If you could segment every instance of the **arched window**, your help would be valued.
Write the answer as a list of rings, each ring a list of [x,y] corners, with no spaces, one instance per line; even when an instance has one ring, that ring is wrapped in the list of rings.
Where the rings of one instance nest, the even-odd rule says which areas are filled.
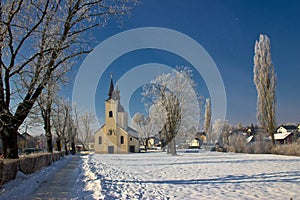
[[[98,138],[98,144],[102,144],[102,137],[100,135]]]
[[[120,143],[123,144],[124,144],[124,136],[121,136],[120,139]]]
[[[109,111],[109,117],[113,117],[113,112],[111,111]]]

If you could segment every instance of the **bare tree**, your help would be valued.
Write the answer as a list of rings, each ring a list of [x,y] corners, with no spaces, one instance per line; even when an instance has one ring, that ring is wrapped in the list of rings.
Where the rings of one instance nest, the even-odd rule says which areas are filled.
[[[67,144],[68,142],[66,139],[67,133],[68,115],[69,117],[68,110],[69,110],[68,106],[65,101],[62,101],[56,100],[54,104],[56,106],[53,108],[52,117],[52,123],[54,130],[56,134],[56,142],[57,150],[60,151],[61,151],[61,147],[62,143],[63,142],[66,153],[68,152]]]
[[[67,121],[68,119],[67,128],[67,134],[68,140],[69,140],[71,144],[71,148],[70,150],[72,155],[73,155],[77,152],[76,151],[75,139],[78,134],[77,130],[78,124],[77,115],[74,115],[72,112],[72,108],[71,106],[71,110],[67,110],[68,114],[68,116]]]
[[[276,79],[274,69],[271,58],[270,45],[270,39],[265,35],[261,34],[259,40],[255,44],[254,67],[254,83],[255,83],[258,95],[257,98],[257,118],[264,129],[268,132],[272,139],[272,144],[275,144],[274,135],[276,124],[275,114],[276,102],[275,89],[276,91]]]
[[[75,152],[75,138],[77,134],[76,122],[76,118],[72,112],[72,107],[70,103],[68,101],[64,100],[57,100],[55,103],[56,106],[54,107],[52,117],[52,124],[55,132],[57,136],[56,141],[58,151],[61,151],[61,146],[62,144],[65,151],[67,155],[69,151],[69,147],[70,145],[72,150],[71,153],[74,154]]]
[[[191,71],[186,68],[180,67],[170,73],[160,75],[148,85],[144,87],[144,93],[143,91],[145,106],[151,106],[151,120],[154,120],[160,129],[168,145],[171,154],[176,155],[176,146],[175,137],[179,134],[183,134],[193,127],[198,127],[200,114],[199,97],[195,90],[195,84],[193,80]]]
[[[209,133],[211,128],[211,110],[210,99],[208,98],[206,98],[205,111],[205,119],[204,126],[204,130],[207,135],[211,134]]]
[[[91,137],[92,135],[95,131],[94,126],[93,126],[96,120],[95,115],[92,113],[85,112],[84,114],[79,117],[79,124],[77,128],[79,136],[80,140],[81,139],[83,146],[84,149],[88,149],[88,141]]]
[[[217,140],[218,141],[219,145],[224,146],[228,144],[228,137],[230,134],[232,130],[232,127],[228,121],[226,120],[216,119],[213,124],[212,129],[211,139],[214,144]]]
[[[51,153],[53,152],[52,141],[51,124],[51,120],[52,102],[53,102],[52,95],[52,89],[50,88],[51,86],[52,85],[48,84],[47,88],[44,94],[39,96],[38,102],[41,112],[42,117],[44,122],[44,127],[47,144],[47,151]]]
[[[0,134],[3,145],[4,158],[18,158],[17,133],[20,126],[24,121],[53,74],[57,69],[72,65],[79,56],[90,52],[92,48],[89,42],[93,41],[91,36],[87,35],[93,28],[105,25],[110,16],[124,15],[130,11],[131,7],[135,4],[136,0],[122,0],[118,1],[100,0],[70,0],[66,1],[54,0],[15,0],[1,2],[0,7],[0,112]],[[17,83],[21,81],[27,84],[27,88],[19,88]]]
[[[158,134],[158,130],[157,130],[153,120],[151,120],[151,117],[145,117],[143,114],[137,113],[133,116],[132,120],[133,124],[134,124],[136,129],[138,130],[140,142],[142,142],[143,143],[145,147],[145,151],[147,151],[149,140],[151,136],[154,136]]]

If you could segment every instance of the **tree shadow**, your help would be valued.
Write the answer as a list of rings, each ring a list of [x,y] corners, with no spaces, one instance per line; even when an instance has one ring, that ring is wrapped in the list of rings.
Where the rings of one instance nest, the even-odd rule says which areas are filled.
[[[166,184],[179,185],[200,184],[232,184],[253,183],[271,183],[269,182],[276,183],[292,183],[299,184],[300,182],[300,171],[291,171],[287,172],[264,173],[252,175],[229,175],[224,177],[216,178],[199,179],[181,180],[152,180],[146,181],[140,180],[138,181],[139,183],[150,184]],[[121,182],[135,182],[137,181],[120,180],[118,181]]]

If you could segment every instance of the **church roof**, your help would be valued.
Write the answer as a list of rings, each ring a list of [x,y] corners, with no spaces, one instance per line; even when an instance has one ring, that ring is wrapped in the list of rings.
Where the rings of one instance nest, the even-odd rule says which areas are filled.
[[[113,78],[112,80],[112,76],[111,74],[111,78],[110,85],[108,95],[109,96],[107,100],[111,99],[113,94],[114,89]]]
[[[111,74],[111,76],[110,85],[108,95],[108,99],[106,101],[110,100],[111,99],[116,100],[120,100],[120,92],[118,88],[118,86],[117,84],[115,88],[114,86],[112,76]]]

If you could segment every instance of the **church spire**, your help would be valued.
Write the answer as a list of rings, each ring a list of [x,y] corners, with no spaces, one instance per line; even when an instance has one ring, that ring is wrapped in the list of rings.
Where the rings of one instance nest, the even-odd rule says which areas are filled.
[[[110,75],[111,77],[110,85],[108,95],[109,96],[108,100],[111,99],[113,94],[114,88],[112,76],[112,74]]]

